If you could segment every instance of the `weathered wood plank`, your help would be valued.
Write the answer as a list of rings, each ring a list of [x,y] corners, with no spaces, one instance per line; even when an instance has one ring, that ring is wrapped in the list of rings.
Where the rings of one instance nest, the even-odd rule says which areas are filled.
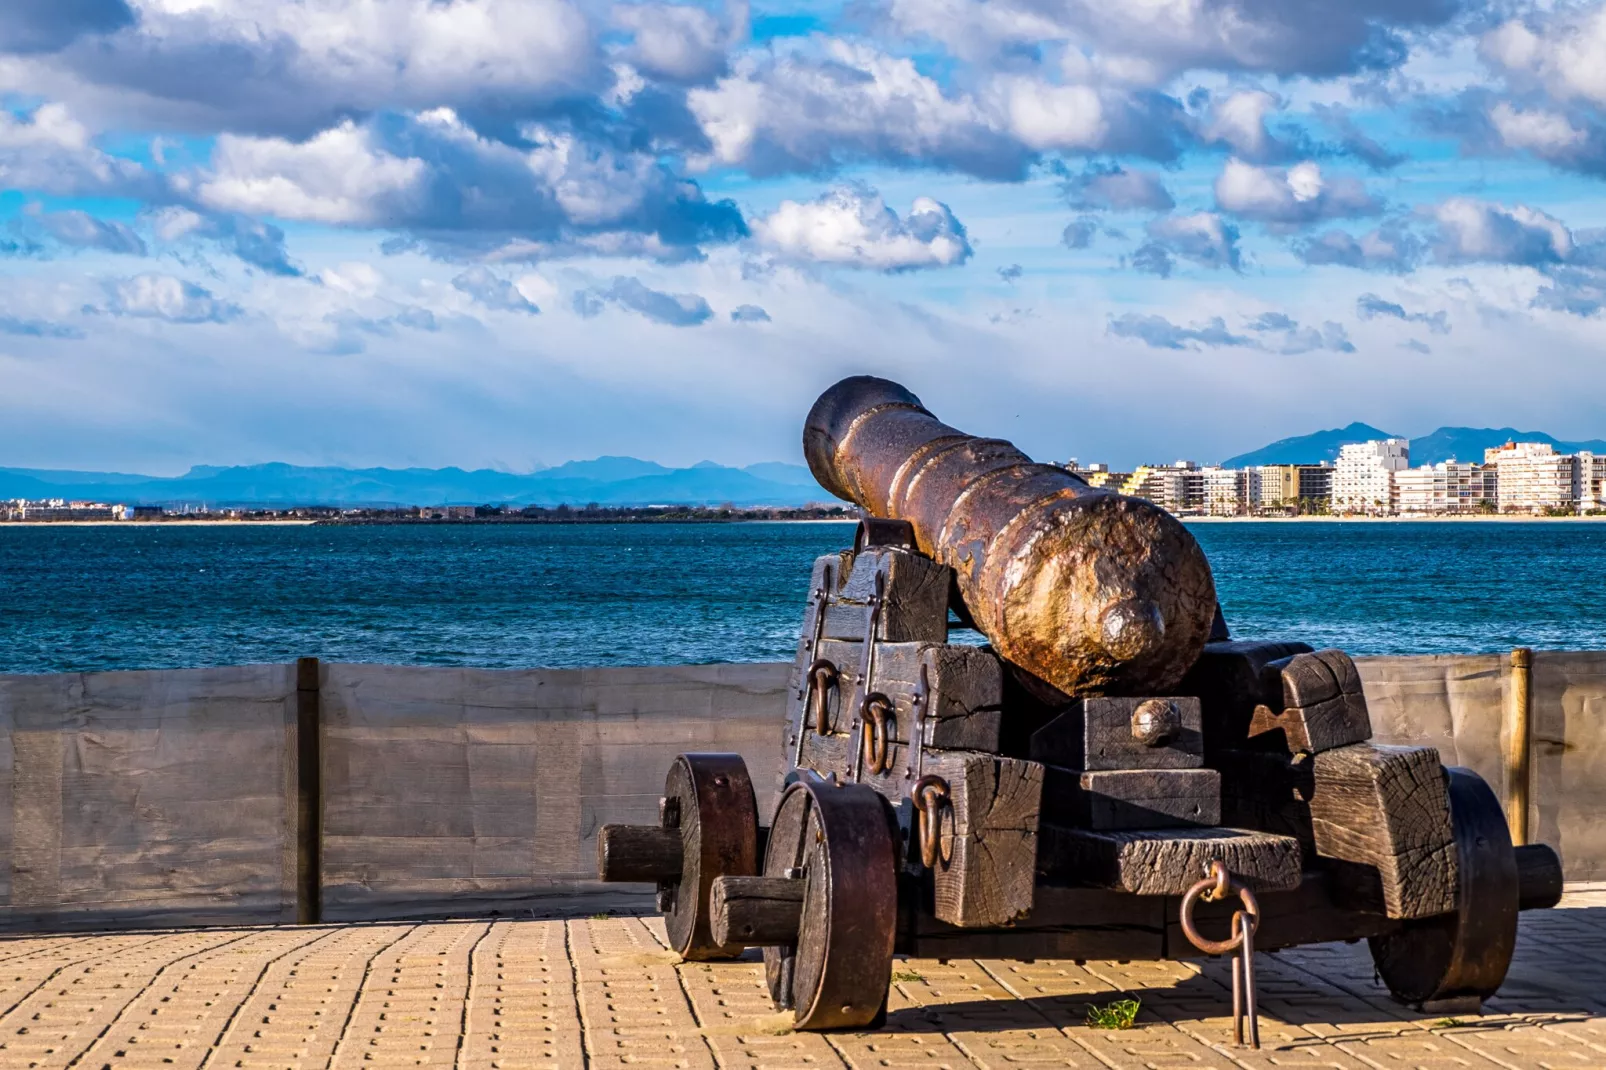
[[[1001,665],[996,655],[982,648],[956,644],[916,642],[900,643],[877,643],[870,690],[887,695],[894,705],[894,740],[907,743],[915,711],[913,701],[918,690],[925,692],[925,709],[921,711],[925,745],[948,749],[997,751],[1003,703]],[[820,645],[820,655],[839,667],[841,675],[837,690],[845,697],[865,693],[859,679],[864,661],[863,643],[841,640],[824,640]],[[833,717],[845,730],[852,718]]]
[[[804,900],[806,881],[797,878],[754,876],[723,876],[715,879],[710,892],[710,913],[713,938],[720,945],[758,947],[795,945],[798,939]]]
[[[876,593],[876,576],[882,576],[881,606],[877,619],[876,638],[889,642],[920,642],[941,643],[946,640],[948,598],[951,581],[950,570],[925,556],[894,548],[876,547],[856,555],[847,579],[826,609],[824,631],[826,638],[863,640],[867,635],[871,601]]]
[[[683,846],[681,830],[644,825],[608,824],[600,830],[597,843],[598,880],[609,882],[651,882],[679,880],[683,865]]]
[[[1209,769],[1157,770],[1119,770],[1080,772],[1049,767],[1045,796],[1046,818],[1064,826],[1104,830],[1128,830],[1218,825],[1220,821],[1220,773]]]
[[[1079,700],[1072,707],[1031,736],[1029,755],[1033,760],[1070,769],[1099,770],[1199,768],[1204,766],[1201,705],[1196,697],[1153,699],[1138,697],[1095,697]],[[1175,718],[1176,729],[1161,742],[1152,746],[1134,734],[1134,714],[1147,703],[1164,703]]]
[[[1293,752],[1316,753],[1371,739],[1371,725],[1359,677],[1351,659],[1341,651],[1329,649],[1310,654],[1300,654],[1268,663],[1262,672],[1268,698],[1281,698],[1281,708],[1265,704],[1256,706],[1248,734],[1256,745],[1275,746]]]
[[[1297,839],[1266,833],[1226,828],[1178,829],[1143,831],[1096,831],[1047,825],[1040,832],[1039,870],[1048,881],[1106,888],[1141,895],[1181,895],[1205,875],[1212,860],[1221,860],[1233,874],[1257,892],[1293,889],[1301,882],[1302,856]]]
[[[1229,641],[1208,643],[1199,659],[1173,691],[1178,695],[1196,695],[1201,701],[1204,743],[1207,756],[1217,750],[1243,747],[1257,705],[1277,705],[1279,700],[1266,696],[1261,673],[1267,663],[1299,653],[1309,653],[1313,648],[1303,643]]]
[[[935,770],[949,783],[950,797],[940,826],[939,861],[933,872],[935,917],[963,928],[1011,923],[1031,910],[1034,893],[1039,815],[1043,786],[1043,767],[1037,763],[982,754],[949,753],[927,763],[928,772]]]
[[[1137,897],[1106,889],[1040,887],[1032,909],[1026,916],[1004,930],[962,929],[917,911],[910,929],[900,933],[898,952],[928,958],[1042,959],[1139,959],[1163,957],[1167,909],[1175,910],[1164,897]]]
[[[1374,870],[1382,907],[1388,917],[1404,919],[1424,917],[1453,911],[1456,902],[1457,864],[1444,771],[1435,749],[1359,743],[1316,754],[1311,760],[1313,781],[1310,808],[1313,838],[1318,855]]]

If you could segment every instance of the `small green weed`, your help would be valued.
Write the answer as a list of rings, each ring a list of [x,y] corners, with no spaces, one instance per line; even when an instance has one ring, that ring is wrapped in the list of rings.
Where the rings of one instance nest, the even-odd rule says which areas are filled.
[[[607,912],[602,912],[593,914],[589,917],[591,921],[598,921],[609,920],[611,915]]]
[[[1450,1017],[1437,1020],[1434,1024],[1434,1028],[1454,1028],[1459,1027],[1465,1024],[1463,1021],[1457,1018]]]
[[[895,970],[891,976],[891,980],[895,983],[907,982],[912,983],[922,982],[924,979],[920,973],[912,970]]]
[[[1140,1000],[1133,998],[1114,1001],[1102,1007],[1089,1004],[1086,1022],[1089,1027],[1100,1029],[1124,1030],[1132,1028],[1140,1008]]]

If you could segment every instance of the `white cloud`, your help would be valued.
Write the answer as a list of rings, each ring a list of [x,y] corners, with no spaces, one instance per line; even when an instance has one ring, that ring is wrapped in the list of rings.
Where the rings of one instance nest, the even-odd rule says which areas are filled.
[[[529,300],[515,283],[499,276],[486,267],[477,265],[455,277],[451,282],[454,288],[468,295],[481,305],[494,310],[533,314],[540,312],[536,304]]]
[[[1023,51],[1062,43],[1068,53],[1093,55],[1100,70],[1156,86],[1186,69],[1208,69],[1330,76],[1397,64],[1406,56],[1402,31],[1443,24],[1457,13],[1458,7],[1433,0],[1284,0],[1276,5],[1234,0],[1205,3],[1192,0],[1156,0],[1140,3],[1110,3],[1099,0],[888,0],[887,8],[896,25],[907,33],[940,41],[956,54],[978,63],[1003,63]]]
[[[158,192],[161,182],[134,162],[106,154],[94,145],[89,130],[61,103],[46,103],[21,116],[0,106],[0,188],[35,191],[64,196],[141,196]]]
[[[701,166],[740,165],[759,171],[808,170],[858,159],[931,162],[999,176],[1020,174],[1026,155],[971,96],[949,96],[935,79],[921,73],[912,59],[889,55],[867,46],[831,39],[819,57],[804,54],[746,55],[736,63],[734,71],[711,88],[691,90],[686,102],[711,147]]]
[[[1332,219],[1377,214],[1382,208],[1381,203],[1367,193],[1362,183],[1352,178],[1326,179],[1317,163],[1306,161],[1286,170],[1255,166],[1231,157],[1213,186],[1216,200],[1222,211],[1268,223],[1297,225]]]
[[[395,216],[418,212],[424,199],[428,166],[421,158],[401,159],[382,148],[373,130],[347,121],[300,144],[279,138],[257,138],[226,135],[218,139],[210,173],[201,180],[198,199],[212,208],[333,224],[375,226]]]
[[[1467,198],[1453,198],[1426,210],[1437,223],[1438,236],[1434,252],[1448,262],[1477,261],[1514,264],[1537,265],[1567,260],[1574,250],[1573,236],[1564,223],[1545,212],[1522,205],[1509,206]]]
[[[633,40],[625,55],[634,67],[651,75],[673,81],[692,83],[702,82],[721,72],[725,68],[728,31],[712,13],[700,7],[663,3],[627,3],[615,6],[612,13],[614,23],[632,32]]]
[[[144,241],[132,228],[120,222],[100,219],[80,210],[67,210],[59,212],[38,212],[35,217],[44,230],[59,242],[69,246],[136,256],[146,256],[147,247]]]
[[[999,80],[993,89],[1008,120],[1008,129],[1021,143],[1034,150],[1080,151],[1100,148],[1106,143],[1110,130],[1098,91],[1086,85],[1055,85],[1033,78],[1012,77]]]
[[[241,310],[237,305],[218,299],[209,290],[172,276],[157,274],[144,274],[108,283],[108,311],[115,315],[152,318],[178,323],[223,323],[240,316]]]
[[[475,245],[484,253],[511,241],[524,242],[527,255],[561,254],[564,244],[579,242],[588,252],[605,253],[612,242],[623,255],[651,255],[655,248],[666,259],[703,241],[726,241],[742,235],[743,221],[733,203],[707,201],[694,183],[677,178],[648,153],[611,150],[566,131],[526,123],[514,144],[481,136],[449,109],[361,124],[348,121],[304,141],[229,136],[219,140],[210,171],[198,180],[198,198],[212,208],[347,226],[398,229],[424,233],[437,243]]]
[[[1281,107],[1279,99],[1262,89],[1236,92],[1213,104],[1210,116],[1200,133],[1205,142],[1223,144],[1241,156],[1256,160],[1268,158],[1275,143],[1266,127],[1266,116]]]
[[[318,278],[325,286],[345,294],[362,297],[371,297],[376,295],[385,282],[384,276],[370,263],[350,260],[320,271]]]
[[[1150,240],[1133,253],[1132,265],[1139,270],[1165,277],[1169,276],[1173,268],[1172,256],[1182,256],[1208,268],[1240,270],[1241,256],[1238,246],[1239,230],[1216,213],[1200,212],[1188,214],[1163,216],[1148,223],[1145,229]]]
[[[860,187],[841,187],[808,204],[786,200],[772,213],[752,223],[754,237],[765,248],[786,258],[886,271],[952,266],[968,260],[972,252],[965,230],[946,205],[927,197],[916,198],[907,216],[901,219],[874,191]]]
[[[137,21],[94,46],[69,49],[62,58],[82,79],[110,86],[125,86],[146,95],[141,105],[157,112],[179,106],[226,116],[229,127],[304,134],[327,125],[332,117],[384,108],[409,109],[512,101],[539,102],[600,83],[605,74],[593,28],[581,7],[564,0],[301,0],[133,0]]]
[[[1562,8],[1555,14],[1537,21],[1537,28],[1521,20],[1510,20],[1483,37],[1479,45],[1482,56],[1518,84],[1542,86],[1559,100],[1583,99],[1598,105],[1606,105],[1606,8],[1597,5],[1577,8]]]
[[[1531,151],[1545,158],[1564,156],[1581,148],[1588,139],[1587,132],[1576,127],[1562,114],[1545,109],[1522,110],[1505,101],[1499,101],[1490,108],[1488,115],[1491,124],[1505,145],[1510,148]]]

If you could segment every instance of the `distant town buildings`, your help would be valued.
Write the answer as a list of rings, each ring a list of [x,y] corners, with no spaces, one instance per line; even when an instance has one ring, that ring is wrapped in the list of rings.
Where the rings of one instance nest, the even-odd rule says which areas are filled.
[[[1453,461],[1411,467],[1408,440],[1392,438],[1342,446],[1336,464],[1263,466],[1233,469],[1181,460],[1162,465],[1143,465],[1129,473],[1112,472],[1107,464],[1066,464],[1090,484],[1149,499],[1176,514],[1220,516],[1323,514],[1381,516],[1475,515],[1479,514],[1564,515],[1606,513],[1606,454],[1558,454],[1550,444],[1510,442],[1487,451],[1482,463]]]
[[[16,499],[0,502],[0,520],[23,521],[127,521],[159,519],[163,514],[163,508],[156,506],[113,504],[90,501],[55,499],[33,500]]]
[[[1334,512],[1374,515],[1387,515],[1398,511],[1397,484],[1393,474],[1408,467],[1409,443],[1406,439],[1393,438],[1341,446],[1334,472],[1331,499]]]

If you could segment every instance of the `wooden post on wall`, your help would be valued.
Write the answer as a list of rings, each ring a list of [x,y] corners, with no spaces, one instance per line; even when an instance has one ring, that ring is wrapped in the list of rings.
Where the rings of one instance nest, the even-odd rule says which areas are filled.
[[[1510,656],[1511,682],[1506,711],[1505,752],[1505,810],[1513,844],[1521,846],[1529,842],[1529,821],[1531,786],[1532,649],[1519,647],[1512,650]]]
[[[297,842],[296,919],[298,924],[317,924],[321,918],[321,749],[320,664],[318,658],[298,658],[296,665],[297,700]]]

